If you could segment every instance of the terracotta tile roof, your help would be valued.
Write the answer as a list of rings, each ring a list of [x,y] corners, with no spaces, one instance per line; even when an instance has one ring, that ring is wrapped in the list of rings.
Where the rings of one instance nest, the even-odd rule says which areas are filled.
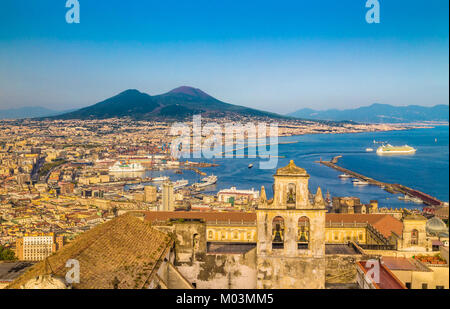
[[[165,221],[171,219],[201,219],[207,222],[221,221],[242,222],[256,222],[256,213],[240,212],[220,212],[210,211],[200,212],[190,211],[162,212],[147,211],[149,212],[145,212],[145,220],[150,222],[157,221]],[[326,222],[341,223],[339,222],[350,223],[369,223],[383,235],[387,238],[394,232],[398,235],[402,235],[403,226],[402,222],[387,214],[326,214]]]
[[[129,214],[126,214],[100,225],[80,235],[72,242],[46,259],[53,275],[64,278],[68,269],[65,265],[69,259],[77,259],[80,264],[80,284],[74,284],[73,288],[88,289],[97,288],[95,289],[113,288],[113,282],[116,277],[120,281],[118,288],[144,288],[154,274],[154,270],[158,262],[170,248],[173,241],[168,235],[153,228],[148,224]],[[46,273],[46,262],[42,261],[32,267],[24,274],[15,280],[8,288],[19,288],[30,280]]]
[[[400,236],[403,230],[403,223],[397,219],[390,215],[384,214],[337,214],[331,213],[326,215],[326,222],[339,223],[341,222],[346,223],[369,223],[384,236],[387,238],[391,236],[392,232],[393,232]]]
[[[145,220],[150,222],[157,221],[165,221],[171,219],[201,219],[207,222],[221,221],[242,222],[256,222],[256,213],[238,212],[212,212],[204,211],[200,212],[188,211],[162,212],[149,211],[145,213]]]
[[[376,283],[372,281],[377,289],[406,289],[405,285],[385,266],[381,263],[379,270],[380,270],[379,275],[379,282]],[[367,269],[365,267],[366,261],[359,261],[361,262],[357,262],[358,267],[363,270],[364,273],[367,273]]]

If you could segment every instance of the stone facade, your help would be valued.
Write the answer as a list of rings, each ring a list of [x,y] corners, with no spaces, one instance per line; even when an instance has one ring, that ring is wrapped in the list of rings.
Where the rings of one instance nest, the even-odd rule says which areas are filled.
[[[287,167],[278,169],[275,175],[274,192],[274,200],[266,201],[263,195],[257,210],[257,288],[311,288],[320,289],[325,287],[325,216],[326,210],[321,191],[319,187],[314,200],[310,200],[308,185],[309,176],[304,169],[298,168],[292,160]]]
[[[431,245],[427,239],[427,235],[426,228],[427,219],[420,215],[408,215],[403,220],[403,233],[402,238],[397,248],[401,251],[426,251],[430,250]]]

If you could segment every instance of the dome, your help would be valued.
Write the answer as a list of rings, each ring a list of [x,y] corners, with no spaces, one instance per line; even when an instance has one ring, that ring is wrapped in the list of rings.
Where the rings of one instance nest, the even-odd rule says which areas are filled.
[[[445,223],[440,219],[436,217],[432,217],[434,218],[429,219],[426,224],[426,229],[427,233],[431,234],[435,234],[438,235],[442,233],[448,233],[449,230],[448,229]]]

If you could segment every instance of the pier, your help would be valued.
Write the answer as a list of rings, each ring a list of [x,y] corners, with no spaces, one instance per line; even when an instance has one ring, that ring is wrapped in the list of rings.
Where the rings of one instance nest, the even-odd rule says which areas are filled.
[[[336,156],[330,161],[323,161],[321,160],[316,162],[334,169],[349,175],[355,178],[366,182],[371,185],[376,185],[393,194],[402,194],[418,198],[425,204],[431,206],[438,206],[443,205],[443,202],[438,199],[420,191],[416,190],[400,184],[394,184],[382,182],[366,176],[355,172],[337,165],[338,161],[342,156]]]

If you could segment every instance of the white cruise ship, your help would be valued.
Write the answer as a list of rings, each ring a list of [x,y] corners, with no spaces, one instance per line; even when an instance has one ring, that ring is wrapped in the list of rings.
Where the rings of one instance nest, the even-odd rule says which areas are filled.
[[[136,172],[145,171],[145,168],[139,163],[130,163],[132,164],[126,163],[122,163],[121,161],[117,161],[114,165],[109,168],[109,171],[112,172]]]
[[[416,149],[412,147],[407,145],[401,146],[393,146],[389,144],[381,146],[377,149],[376,153],[380,155],[389,154],[414,154],[416,151]]]

